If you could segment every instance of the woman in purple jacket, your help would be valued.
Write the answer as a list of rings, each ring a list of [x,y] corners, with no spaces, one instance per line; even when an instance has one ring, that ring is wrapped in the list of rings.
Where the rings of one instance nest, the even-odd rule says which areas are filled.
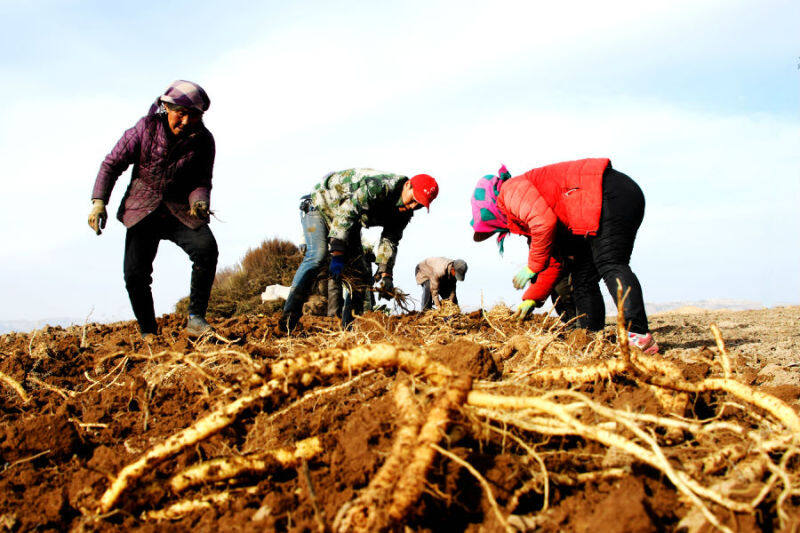
[[[125,243],[124,278],[133,310],[144,339],[148,340],[158,333],[151,290],[153,263],[160,240],[165,239],[174,242],[188,254],[193,264],[187,332],[195,337],[211,330],[205,318],[218,255],[217,243],[209,227],[209,205],[215,149],[214,138],[201,121],[211,102],[201,86],[188,81],[179,80],[172,83],[151,107],[149,113],[125,133],[102,163],[94,185],[89,225],[100,236],[107,220],[106,206],[116,181],[129,165],[133,165],[131,180],[119,207],[117,217],[127,228]]]

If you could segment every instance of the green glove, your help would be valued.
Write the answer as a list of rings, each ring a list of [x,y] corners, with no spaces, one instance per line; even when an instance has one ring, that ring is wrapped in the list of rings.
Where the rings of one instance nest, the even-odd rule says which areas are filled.
[[[524,288],[530,280],[532,284],[535,281],[537,274],[532,271],[528,266],[526,266],[516,274],[513,279],[513,286],[519,290]]]
[[[534,307],[538,307],[536,300],[527,299],[529,300],[523,300],[519,305],[516,311],[512,316],[512,318],[515,318],[521,321],[526,319]]]
[[[93,206],[88,219],[89,226],[95,231],[97,235],[101,234],[106,225],[107,219],[107,213],[104,200],[98,199],[93,199]]]
[[[209,206],[207,202],[203,201],[197,201],[192,204],[190,211],[190,215],[201,219],[202,220],[207,220],[209,217]]]

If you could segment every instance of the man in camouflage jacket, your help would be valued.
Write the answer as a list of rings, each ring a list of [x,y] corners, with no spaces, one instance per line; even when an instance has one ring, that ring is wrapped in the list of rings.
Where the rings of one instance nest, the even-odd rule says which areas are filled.
[[[312,194],[303,198],[300,207],[306,247],[304,259],[296,273],[283,312],[279,329],[291,331],[296,326],[302,311],[302,306],[318,272],[330,254],[329,274],[335,279],[340,278],[346,262],[354,263],[361,262],[361,227],[381,226],[383,231],[375,253],[378,268],[375,276],[385,291],[393,291],[392,274],[399,242],[405,228],[413,216],[413,211],[424,206],[428,208],[438,193],[438,185],[432,176],[421,174],[410,177],[363,168],[355,168],[327,174],[316,186]]]

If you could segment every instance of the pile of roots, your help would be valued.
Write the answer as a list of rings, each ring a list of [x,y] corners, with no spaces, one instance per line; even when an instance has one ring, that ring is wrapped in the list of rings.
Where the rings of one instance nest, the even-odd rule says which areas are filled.
[[[622,318],[615,330],[595,335],[569,329],[556,318],[540,315],[525,324],[512,321],[508,307],[466,314],[447,306],[438,311],[392,318],[376,313],[357,318],[351,330],[343,332],[335,321],[306,317],[304,334],[273,340],[270,331],[276,317],[248,317],[219,322],[216,334],[192,343],[179,335],[177,324],[164,324],[166,340],[151,346],[132,341],[104,354],[78,327],[62,333],[81,338],[76,358],[87,363],[83,383],[35,368],[37,342],[30,336],[27,354],[15,365],[2,366],[4,421],[18,425],[35,409],[63,413],[78,427],[80,442],[58,460],[45,454],[9,460],[10,430],[0,447],[6,461],[0,490],[28,464],[70,472],[83,485],[70,484],[50,525],[128,530],[170,520],[178,528],[209,527],[220,520],[241,530],[379,531],[408,526],[414,529],[583,530],[587,528],[689,530],[789,529],[800,526],[800,418],[788,404],[747,384],[743,366],[729,356],[718,329],[711,328],[709,347],[683,353],[680,359],[646,355],[629,346]],[[37,520],[3,508],[1,517],[14,527],[35,525]],[[92,411],[97,404],[112,405],[122,413]]]

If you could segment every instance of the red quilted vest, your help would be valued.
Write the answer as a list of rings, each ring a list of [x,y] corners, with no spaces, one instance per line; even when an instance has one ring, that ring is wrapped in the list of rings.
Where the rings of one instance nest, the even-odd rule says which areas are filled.
[[[510,179],[502,186],[498,199],[498,206],[509,219],[509,229],[513,233],[531,236],[528,266],[535,272],[542,272],[548,266],[557,222],[561,222],[575,234],[584,236],[596,234],[599,224],[602,202],[602,175],[611,162],[608,158],[594,158],[558,163],[537,168]]]

